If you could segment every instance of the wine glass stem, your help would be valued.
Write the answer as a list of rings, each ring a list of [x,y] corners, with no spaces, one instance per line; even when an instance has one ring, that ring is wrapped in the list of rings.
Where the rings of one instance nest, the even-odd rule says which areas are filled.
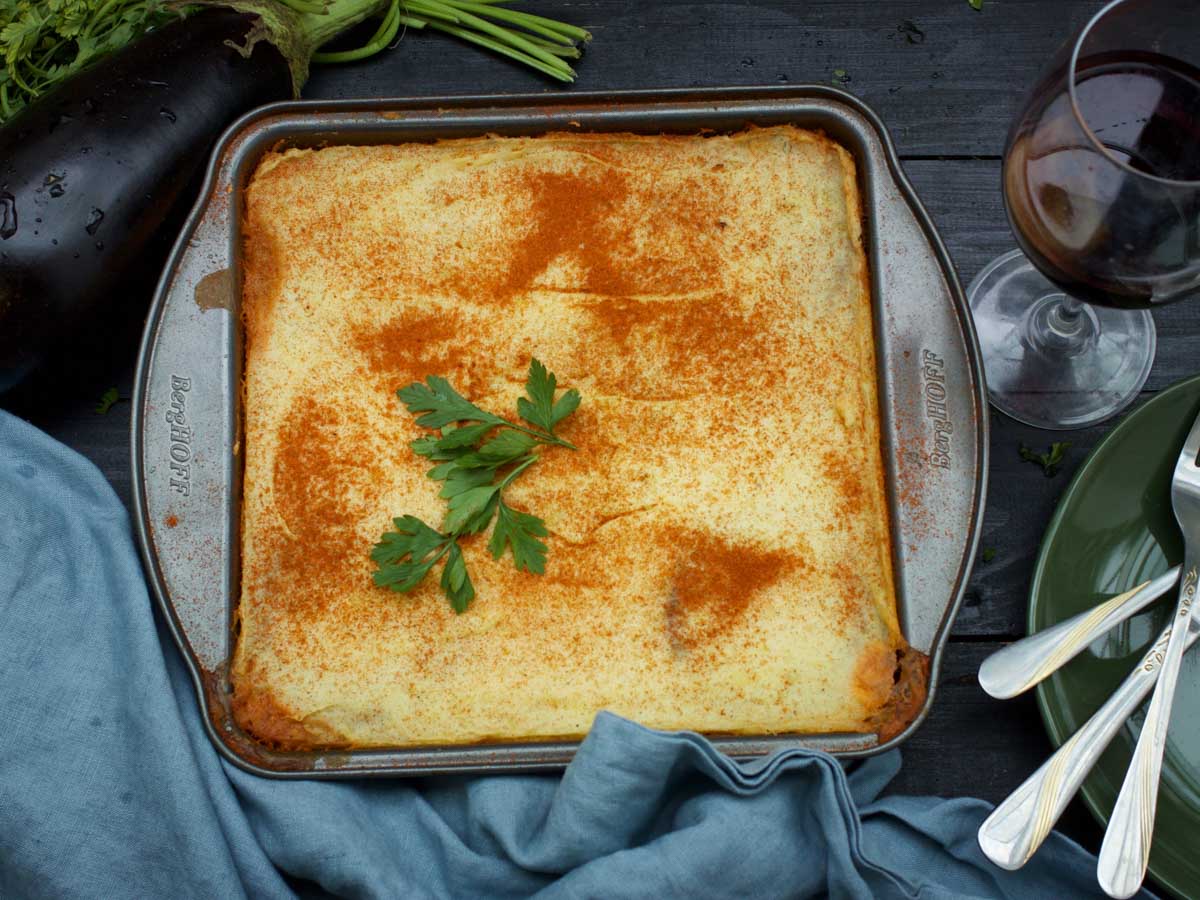
[[[1080,331],[1084,324],[1085,320],[1082,314],[1082,302],[1068,295],[1064,295],[1062,302],[1051,308],[1047,324],[1062,336],[1075,335]]]
[[[1084,303],[1068,295],[1057,293],[1043,297],[1031,310],[1026,332],[1029,343],[1045,353],[1073,355],[1088,348],[1097,335],[1097,323],[1087,310]]]

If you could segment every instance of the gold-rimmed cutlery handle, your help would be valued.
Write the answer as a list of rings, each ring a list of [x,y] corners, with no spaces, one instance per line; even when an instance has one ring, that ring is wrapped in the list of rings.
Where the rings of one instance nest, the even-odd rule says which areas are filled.
[[[979,668],[979,684],[990,695],[1000,700],[1018,695],[1039,683],[1079,653],[1098,637],[1147,606],[1170,589],[1178,580],[1180,568],[1176,566],[1168,572],[1051,627],[1011,644],[988,657]]]

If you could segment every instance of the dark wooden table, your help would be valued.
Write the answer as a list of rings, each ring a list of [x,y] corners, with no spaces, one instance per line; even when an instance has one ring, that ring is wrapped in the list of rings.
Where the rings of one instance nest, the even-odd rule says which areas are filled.
[[[998,189],[1003,138],[1023,95],[1055,48],[1102,5],[1098,0],[986,0],[977,12],[964,0],[829,0],[706,3],[612,0],[539,0],[527,8],[587,26],[596,38],[578,68],[577,90],[831,82],[837,69],[843,85],[873,106],[891,130],[909,175],[940,229],[965,283],[990,259],[1013,246]],[[1004,643],[1024,634],[1028,581],[1044,527],[1073,472],[1108,426],[1073,432],[1066,464],[1054,479],[1018,458],[1018,443],[1043,446],[1062,436],[1023,426],[994,413],[990,486],[982,546],[995,552],[977,565],[945,659],[940,694],[929,720],[904,747],[905,766],[891,788],[896,792],[981,797],[996,803],[1011,790],[1051,751],[1032,698],[994,702],[978,688],[974,675],[981,660]],[[538,75],[440,36],[408,32],[393,51],[357,65],[316,69],[305,94],[318,99],[558,90]],[[128,350],[96,381],[74,384],[66,400],[24,396],[9,406],[97,463],[126,503],[130,501],[129,402],[120,403],[106,416],[92,411],[99,394],[112,383],[129,397],[134,351]],[[1200,369],[1194,350],[1200,304],[1182,304],[1155,312],[1160,345],[1146,395]],[[1063,821],[1065,830],[1096,850],[1100,832],[1077,800]]]

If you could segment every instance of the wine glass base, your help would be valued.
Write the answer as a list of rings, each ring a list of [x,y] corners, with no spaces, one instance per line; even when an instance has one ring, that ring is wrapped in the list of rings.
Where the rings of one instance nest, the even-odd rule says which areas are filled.
[[[1018,249],[993,260],[974,279],[967,291],[982,352],[990,399],[995,408],[1022,422],[1045,429],[1075,429],[1100,422],[1122,411],[1137,397],[1152,367],[1156,343],[1155,327],[1150,312],[1084,305],[1066,332],[1047,326],[1066,294],[1037,270]]]

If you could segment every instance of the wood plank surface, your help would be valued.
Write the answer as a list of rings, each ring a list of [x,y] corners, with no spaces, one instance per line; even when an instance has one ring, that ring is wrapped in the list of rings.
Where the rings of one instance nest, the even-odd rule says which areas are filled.
[[[964,0],[811,0],[791,2],[691,3],[674,0],[635,4],[624,0],[535,0],[523,8],[586,26],[596,37],[579,64],[575,89],[600,91],[643,88],[831,82],[839,69],[850,78],[844,85],[883,113],[903,155],[998,155],[1017,105],[1057,46],[1101,5],[1093,0],[986,0],[978,13]],[[461,93],[537,92],[557,89],[535,73],[496,58],[471,57],[445,35],[407,31],[393,52],[358,64],[316,68],[305,95],[316,98],[422,96]]]

